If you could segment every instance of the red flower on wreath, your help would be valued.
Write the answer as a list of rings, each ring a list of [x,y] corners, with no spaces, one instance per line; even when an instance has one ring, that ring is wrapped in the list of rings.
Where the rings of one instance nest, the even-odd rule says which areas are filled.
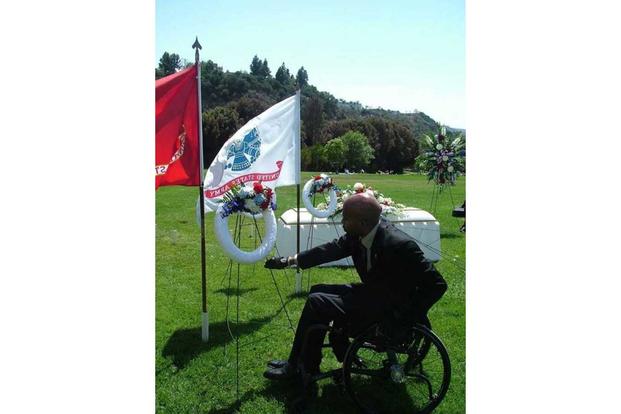
[[[261,191],[262,191],[266,198],[266,200],[260,205],[261,209],[265,210],[266,209],[270,206],[271,199],[273,194],[273,190],[272,189],[268,187],[264,187]],[[255,192],[256,190],[257,186],[256,188],[255,186]]]
[[[261,183],[259,182],[254,182],[253,184],[253,188],[254,192],[258,194],[259,193],[263,192],[263,187]]]

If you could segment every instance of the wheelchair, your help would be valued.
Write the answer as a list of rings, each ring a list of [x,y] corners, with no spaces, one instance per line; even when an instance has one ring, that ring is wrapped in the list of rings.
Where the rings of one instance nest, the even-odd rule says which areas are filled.
[[[394,313],[384,321],[372,324],[352,335],[346,335],[353,338],[345,354],[341,368],[312,375],[306,374],[301,366],[303,394],[294,403],[295,412],[304,412],[308,396],[317,392],[317,381],[330,378],[349,395],[359,411],[366,414],[377,413],[431,413],[441,402],[447,393],[451,377],[451,366],[448,352],[440,339],[431,329],[431,325],[426,315],[413,321]],[[306,337],[311,330],[325,330],[328,334],[338,328],[325,325],[313,325],[307,330]],[[332,347],[331,343],[324,343],[323,348]]]

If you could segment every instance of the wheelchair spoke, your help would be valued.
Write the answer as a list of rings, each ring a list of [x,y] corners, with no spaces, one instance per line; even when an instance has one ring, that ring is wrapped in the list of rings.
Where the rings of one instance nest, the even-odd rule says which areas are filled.
[[[385,378],[389,376],[386,371],[385,369],[377,370],[368,369],[356,368],[352,368],[351,373],[370,376],[372,377]]]
[[[428,396],[430,399],[433,398],[433,390],[431,382],[424,375],[414,374],[414,377],[422,380],[427,384]]]

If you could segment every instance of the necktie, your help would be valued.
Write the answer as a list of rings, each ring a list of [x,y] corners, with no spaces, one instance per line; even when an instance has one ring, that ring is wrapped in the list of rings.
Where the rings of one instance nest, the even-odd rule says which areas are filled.
[[[362,264],[361,268],[365,270],[367,269],[367,262],[366,249],[364,245],[361,245],[361,251],[359,256],[361,260]]]

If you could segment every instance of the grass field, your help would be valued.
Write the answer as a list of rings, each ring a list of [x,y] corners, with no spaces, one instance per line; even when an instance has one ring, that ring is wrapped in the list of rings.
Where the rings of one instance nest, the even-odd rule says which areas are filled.
[[[276,285],[280,291],[293,325],[297,323],[305,298],[293,295],[294,271],[274,271],[273,275],[260,264],[239,266],[233,265],[231,273],[227,272],[229,261],[216,241],[213,229],[213,213],[206,215],[206,240],[210,341],[204,344],[200,338],[201,293],[200,270],[200,230],[196,223],[194,210],[198,191],[196,187],[162,187],[156,194],[156,410],[161,413],[228,413],[236,410],[246,413],[285,413],[296,391],[291,385],[271,383],[262,377],[267,359],[287,357],[293,337],[285,312],[281,311],[281,305]],[[435,412],[453,414],[465,412],[465,235],[459,231],[462,220],[451,217],[452,204],[460,206],[465,197],[465,178],[461,177],[453,189],[441,193],[435,215],[441,225],[442,260],[435,265],[448,281],[449,288],[443,299],[429,312],[433,328],[449,350],[453,372],[448,394]],[[336,183],[343,187],[358,181],[368,184],[400,203],[429,210],[433,188],[422,175],[390,175],[356,174],[334,176]],[[319,398],[308,408],[311,413],[355,413],[354,407],[347,396],[342,396],[329,379],[320,383]],[[358,281],[358,277],[348,269],[316,268],[310,273],[311,283],[341,283]],[[279,187],[277,216],[296,205],[296,187]],[[236,405],[236,348],[239,344],[239,387],[240,405]],[[325,368],[336,367],[336,361],[325,351]],[[254,241],[247,236],[242,236],[244,249],[252,249]],[[227,308],[230,329],[238,338],[238,342],[231,338],[227,324]],[[302,181],[309,179],[312,173],[302,172]],[[307,271],[302,282],[306,290],[309,275]]]

